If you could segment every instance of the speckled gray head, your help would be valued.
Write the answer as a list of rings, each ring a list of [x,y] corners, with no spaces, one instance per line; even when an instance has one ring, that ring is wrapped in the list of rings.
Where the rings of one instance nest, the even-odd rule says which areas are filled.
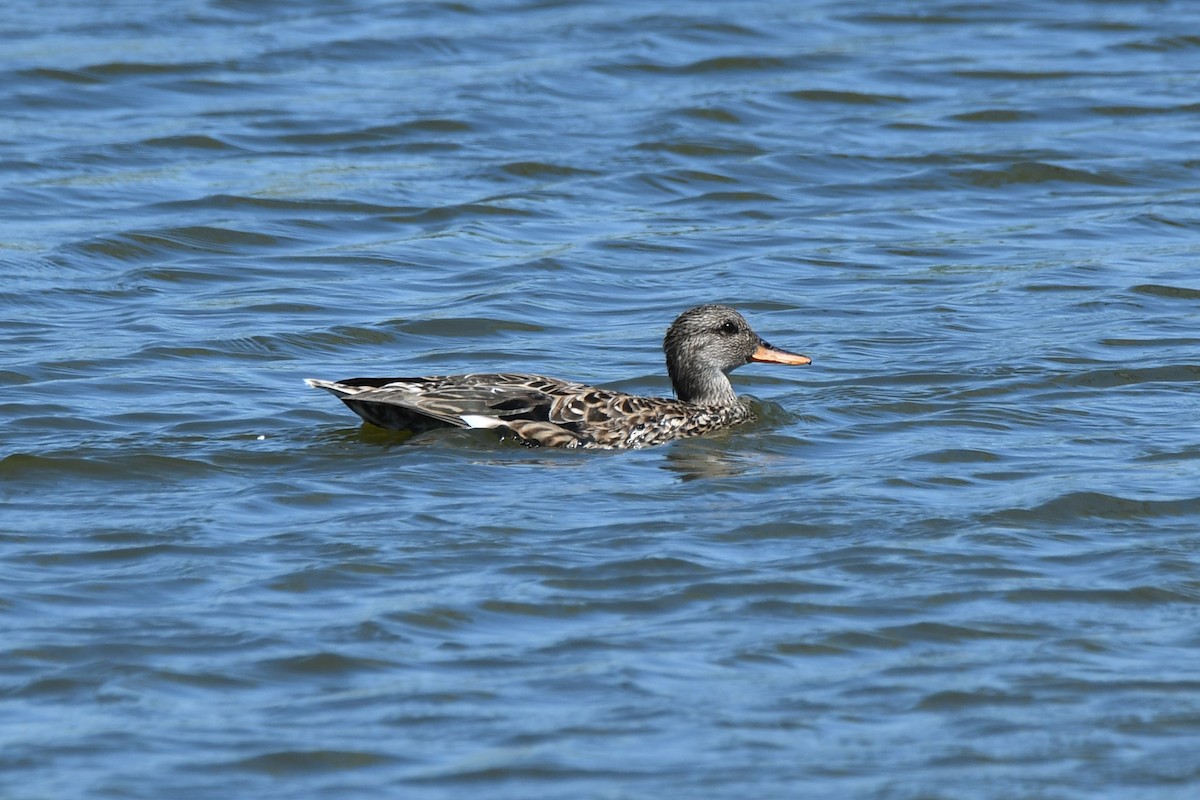
[[[812,362],[809,357],[773,347],[753,331],[743,316],[731,307],[710,304],[694,307],[680,314],[668,329],[663,344],[669,373],[676,396],[683,401],[699,404],[714,404],[735,402],[736,395],[726,375],[731,371],[752,361],[790,365],[804,365]]]

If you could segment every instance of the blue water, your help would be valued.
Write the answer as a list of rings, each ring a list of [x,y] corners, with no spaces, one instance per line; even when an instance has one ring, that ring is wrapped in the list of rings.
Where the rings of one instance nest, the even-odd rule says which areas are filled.
[[[1200,291],[1197,184],[1200,5],[1187,2],[751,2],[267,3],[197,2],[9,5],[0,15],[0,617],[0,797],[11,798],[859,798],[1195,798],[1200,790],[1200,442]],[[746,429],[633,453],[530,450],[474,430],[406,436],[371,428],[302,378],[532,371],[650,394],[668,394],[660,337],[677,312],[704,301],[734,304],[771,343],[814,357],[811,368],[744,367],[734,385],[759,399],[763,419]]]

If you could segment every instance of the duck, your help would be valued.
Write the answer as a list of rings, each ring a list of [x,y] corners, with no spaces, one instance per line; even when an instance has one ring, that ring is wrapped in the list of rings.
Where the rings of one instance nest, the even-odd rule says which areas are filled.
[[[637,449],[716,432],[751,422],[757,417],[750,403],[736,394],[727,373],[752,362],[794,366],[811,364],[810,357],[769,345],[737,310],[724,305],[707,304],[687,309],[672,322],[662,343],[675,398],[639,396],[567,380],[529,374],[489,373],[415,377],[355,378],[334,381],[306,378],[307,385],[332,393],[370,425],[415,433],[446,427],[490,429],[531,446],[595,449]]]

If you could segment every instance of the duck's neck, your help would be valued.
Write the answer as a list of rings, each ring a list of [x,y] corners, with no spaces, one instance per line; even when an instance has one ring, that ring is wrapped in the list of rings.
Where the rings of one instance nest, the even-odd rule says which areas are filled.
[[[685,359],[668,357],[668,370],[675,394],[679,400],[696,405],[732,405],[738,402],[736,394],[727,376],[718,369],[705,365],[690,363]]]

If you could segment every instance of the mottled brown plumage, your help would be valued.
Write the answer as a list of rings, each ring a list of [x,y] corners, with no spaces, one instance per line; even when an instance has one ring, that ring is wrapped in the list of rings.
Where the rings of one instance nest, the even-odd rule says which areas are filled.
[[[747,422],[755,418],[751,408],[735,394],[726,373],[752,361],[797,365],[811,363],[807,357],[774,348],[760,338],[737,311],[722,305],[703,305],[682,313],[669,328],[663,343],[668,369],[677,399],[636,396],[569,381],[525,374],[479,374],[400,378],[353,378],[336,382],[308,379],[308,385],[330,391],[369,423],[385,428],[420,432],[441,426],[492,428],[510,432],[529,444],[574,448],[638,448],[703,434]]]

